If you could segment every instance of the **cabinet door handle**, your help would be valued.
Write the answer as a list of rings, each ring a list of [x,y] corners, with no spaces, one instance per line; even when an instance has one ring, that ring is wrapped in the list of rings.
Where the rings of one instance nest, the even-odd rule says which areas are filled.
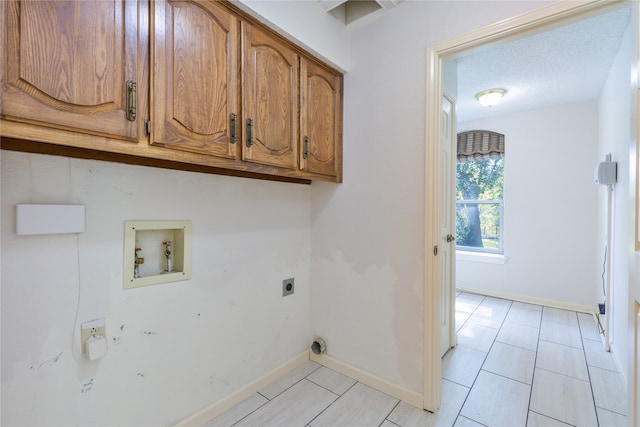
[[[303,139],[303,158],[306,159],[308,158],[309,152],[309,145],[310,141],[309,137],[305,135]]]
[[[252,133],[253,127],[253,122],[251,118],[247,118],[246,123],[246,146],[250,148],[253,144],[253,137]]]
[[[237,117],[235,113],[231,113],[230,116],[229,122],[230,134],[230,143],[234,145],[237,141],[237,128],[236,119]]]
[[[131,80],[126,82],[126,90],[127,94],[126,99],[126,116],[127,120],[132,121],[136,121],[136,115],[137,93],[137,85],[135,81]]]
[[[450,234],[449,233],[446,237],[446,241],[449,243],[453,242],[454,240],[455,242],[455,236],[454,236]]]

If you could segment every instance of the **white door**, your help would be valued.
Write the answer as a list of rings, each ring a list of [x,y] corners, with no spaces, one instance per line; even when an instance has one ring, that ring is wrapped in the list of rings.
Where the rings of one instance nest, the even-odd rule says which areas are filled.
[[[456,162],[455,139],[455,113],[454,102],[444,95],[442,99],[440,164],[441,170],[440,197],[441,204],[440,209],[441,226],[440,257],[441,298],[440,315],[440,348],[442,356],[456,344],[454,327],[455,323],[454,312],[455,300],[454,296],[455,288],[455,243],[454,239],[455,233],[455,168]]]

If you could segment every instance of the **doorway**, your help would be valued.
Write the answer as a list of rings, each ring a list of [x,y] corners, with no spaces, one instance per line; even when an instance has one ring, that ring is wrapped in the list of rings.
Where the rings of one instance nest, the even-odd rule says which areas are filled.
[[[442,238],[441,225],[443,221],[439,194],[443,171],[439,163],[441,155],[439,142],[443,131],[440,116],[441,112],[443,62],[447,59],[468,50],[513,37],[519,37],[541,31],[550,26],[560,26],[578,20],[610,11],[611,3],[603,1],[594,1],[586,4],[554,4],[473,32],[461,35],[455,38],[429,46],[427,50],[427,83],[426,152],[425,237],[425,312],[425,343],[434,343],[440,340],[439,326],[442,314],[441,304],[444,296],[440,286],[442,274],[441,263],[435,250]],[[432,380],[441,376],[441,359],[435,350],[436,346],[425,345],[424,408],[432,411],[438,408],[440,401],[439,381]]]

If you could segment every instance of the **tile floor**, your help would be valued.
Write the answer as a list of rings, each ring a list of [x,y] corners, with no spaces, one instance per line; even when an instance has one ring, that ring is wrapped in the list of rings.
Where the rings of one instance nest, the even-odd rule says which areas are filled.
[[[532,426],[626,426],[627,394],[611,355],[604,351],[597,327],[591,315],[467,293],[459,293],[456,298],[456,325],[458,345],[443,357],[442,406],[436,414],[420,410],[336,372],[309,361],[209,422],[204,426],[273,426],[300,427],[377,426],[384,427],[443,426]]]

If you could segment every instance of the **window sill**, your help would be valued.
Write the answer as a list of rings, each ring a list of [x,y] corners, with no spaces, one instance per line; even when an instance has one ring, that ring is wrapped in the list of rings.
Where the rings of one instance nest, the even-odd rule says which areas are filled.
[[[463,251],[456,251],[456,261],[467,261],[487,263],[494,264],[505,264],[509,258],[504,255],[500,254],[481,253],[479,252]]]

